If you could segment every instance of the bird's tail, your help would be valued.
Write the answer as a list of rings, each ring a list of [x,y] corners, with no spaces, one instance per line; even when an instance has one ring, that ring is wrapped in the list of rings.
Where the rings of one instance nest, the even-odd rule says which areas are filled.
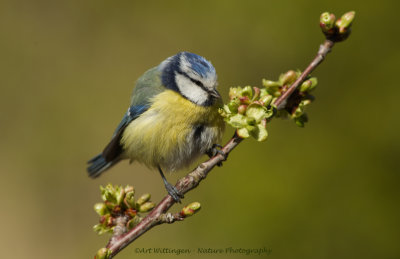
[[[112,161],[107,162],[105,158],[104,158],[102,154],[100,154],[88,161],[88,164],[90,164],[87,169],[87,171],[89,175],[91,178],[95,178],[101,175],[101,173],[105,171],[111,167],[115,164],[121,160],[118,158],[117,158]]]

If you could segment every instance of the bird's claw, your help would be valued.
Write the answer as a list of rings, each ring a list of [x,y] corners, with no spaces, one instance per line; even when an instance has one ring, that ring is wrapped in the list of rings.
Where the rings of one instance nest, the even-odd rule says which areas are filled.
[[[227,159],[227,154],[223,151],[222,150],[223,147],[221,145],[217,144],[213,144],[213,145],[209,151],[207,151],[207,155],[211,158],[219,154],[223,157],[223,161],[226,161]],[[220,162],[216,165],[220,167],[222,166],[222,162]]]
[[[179,192],[176,187],[169,183],[166,183],[165,186],[168,193],[177,203],[181,203],[181,198],[184,198],[184,195]]]

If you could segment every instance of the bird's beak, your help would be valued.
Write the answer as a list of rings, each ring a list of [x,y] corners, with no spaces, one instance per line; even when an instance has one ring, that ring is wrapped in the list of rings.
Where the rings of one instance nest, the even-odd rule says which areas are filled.
[[[215,89],[214,89],[209,92],[211,96],[215,97],[216,98],[221,98],[221,97],[217,90]]]

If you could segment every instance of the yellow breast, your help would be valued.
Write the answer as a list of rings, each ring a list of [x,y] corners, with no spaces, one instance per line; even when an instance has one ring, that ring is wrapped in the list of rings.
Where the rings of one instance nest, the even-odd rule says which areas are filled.
[[[171,90],[167,90],[151,99],[152,106],[149,109],[128,125],[123,134],[121,141],[126,157],[143,163],[150,167],[155,167],[159,165],[166,171],[174,171],[189,165],[192,161],[196,159],[212,146],[213,143],[218,143],[221,139],[224,128],[224,123],[221,116],[218,113],[218,104],[207,107],[200,106],[193,103],[184,98],[179,94]],[[196,133],[196,129],[201,129],[201,132]]]

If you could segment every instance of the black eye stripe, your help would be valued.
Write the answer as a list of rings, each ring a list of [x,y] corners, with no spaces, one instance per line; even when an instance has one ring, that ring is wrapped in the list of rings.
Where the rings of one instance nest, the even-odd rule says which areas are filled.
[[[203,86],[202,82],[199,81],[190,77],[188,77],[191,81],[202,88],[204,88],[204,84]]]
[[[191,77],[186,73],[182,71],[175,71],[179,74],[184,76],[190,80],[192,82],[207,92],[209,92],[206,87],[205,87],[201,81],[194,79]]]

